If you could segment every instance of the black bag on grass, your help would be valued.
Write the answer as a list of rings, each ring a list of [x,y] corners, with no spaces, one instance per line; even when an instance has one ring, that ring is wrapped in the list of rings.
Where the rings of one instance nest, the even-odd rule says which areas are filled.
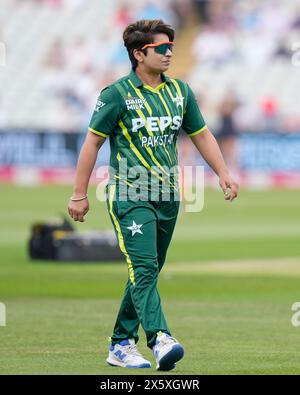
[[[62,221],[56,221],[45,223],[37,223],[32,226],[31,237],[29,241],[29,254],[31,259],[52,260],[57,260],[57,249],[55,245],[55,238],[59,235],[63,235],[68,232],[72,232],[75,230],[70,223],[64,218]]]

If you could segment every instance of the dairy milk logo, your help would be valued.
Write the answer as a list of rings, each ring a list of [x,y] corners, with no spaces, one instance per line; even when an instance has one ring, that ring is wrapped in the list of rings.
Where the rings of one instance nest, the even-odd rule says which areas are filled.
[[[125,99],[126,107],[127,105],[127,110],[136,110],[145,109],[145,107],[146,99],[139,98],[133,97],[128,97]]]

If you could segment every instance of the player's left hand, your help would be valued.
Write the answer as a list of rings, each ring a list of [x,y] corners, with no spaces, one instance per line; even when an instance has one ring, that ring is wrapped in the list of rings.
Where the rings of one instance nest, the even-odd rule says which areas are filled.
[[[230,176],[231,175],[221,175],[219,179],[219,184],[221,188],[223,191],[225,200],[229,200],[231,203],[238,195],[238,191],[239,187],[238,183],[233,180]]]

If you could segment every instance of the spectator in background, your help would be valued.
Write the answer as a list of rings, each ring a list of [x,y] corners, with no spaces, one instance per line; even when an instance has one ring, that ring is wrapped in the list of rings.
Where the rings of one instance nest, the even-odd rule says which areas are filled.
[[[217,67],[223,64],[232,59],[234,55],[234,46],[232,40],[226,32],[216,27],[212,26],[207,26],[200,32],[193,45],[192,50],[194,56],[199,63],[205,63],[211,66]]]
[[[238,167],[237,148],[237,142],[238,132],[235,121],[235,113],[238,107],[238,102],[235,93],[231,91],[227,91],[220,104],[219,109],[219,127],[217,130],[217,140],[219,144],[221,150],[226,162],[231,171],[237,171]]]
[[[246,32],[250,33],[257,28],[257,27],[259,23],[259,9],[258,4],[257,4],[253,2],[238,2],[233,5],[235,15],[238,15],[238,18],[236,18],[238,24],[237,28],[241,33]]]
[[[292,29],[299,30],[300,30],[300,10],[299,12],[294,19],[292,23]]]
[[[66,56],[68,60],[68,68],[75,71],[80,72],[85,72],[88,70],[92,70],[91,58],[90,55],[87,43],[87,40],[83,37],[78,37],[76,41],[66,47]]]
[[[190,1],[182,0],[172,0],[170,4],[170,8],[175,17],[177,25],[177,31],[181,31],[186,25],[186,24],[190,22],[190,17],[191,15],[194,11]]]
[[[118,8],[115,14],[114,19],[114,26],[116,26],[121,29],[122,29],[130,23],[132,19],[132,13],[131,8],[127,2],[123,2]]]
[[[44,4],[50,6],[56,7],[60,7],[64,5],[64,0],[35,0],[36,3]]]
[[[233,14],[232,0],[220,0],[218,1],[211,1],[209,4],[210,25],[215,27],[222,31],[226,31],[228,34],[234,26],[236,29],[236,15]]]
[[[176,19],[176,15],[173,14],[172,10],[168,8],[168,4],[171,1],[165,1],[163,2],[159,0],[148,0],[143,2],[141,9],[133,16],[135,20],[147,19],[152,20],[159,18],[172,25],[176,28],[178,24]]]
[[[290,46],[287,40],[282,39],[278,44],[278,45],[273,55],[273,58],[276,59],[290,60],[292,55]]]
[[[87,2],[84,0],[33,0],[37,3],[43,4],[54,7],[65,7],[69,9],[70,10],[74,10],[79,9],[86,5]]]
[[[125,25],[135,19],[163,17],[178,29],[184,28],[193,3],[194,15],[200,15],[201,31],[195,39],[192,49],[196,59],[194,71],[186,67],[186,78],[197,81],[198,67],[204,65],[201,71],[204,75],[198,87],[203,91],[203,83],[207,88],[207,101],[213,103],[206,115],[215,121],[217,115],[215,111],[218,93],[224,93],[231,77],[244,103],[238,110],[242,115],[237,119],[239,129],[257,131],[264,125],[274,122],[259,100],[264,95],[268,95],[269,91],[275,93],[285,106],[280,116],[282,124],[286,116],[289,125],[295,125],[299,111],[297,105],[297,76],[300,60],[298,47],[300,23],[300,10],[297,0],[286,2],[275,0],[164,0],[118,0],[109,6],[114,11],[107,16],[110,22],[111,28],[107,29],[98,28],[94,22],[93,27],[80,33],[80,25],[91,17],[90,13],[81,12],[95,7],[94,17],[101,18],[102,2],[95,0],[5,0],[2,7],[7,17],[3,18],[4,28],[17,29],[11,21],[24,8],[33,13],[31,28],[42,32],[34,37],[39,44],[41,56],[47,55],[42,59],[38,57],[39,49],[32,60],[41,75],[35,87],[36,93],[29,94],[28,102],[34,107],[38,91],[46,88],[47,98],[38,105],[50,114],[52,107],[48,103],[56,100],[57,94],[66,91],[67,103],[74,103],[74,94],[82,102],[82,92],[88,92],[91,81],[99,80],[100,85],[104,75],[112,75],[112,81],[118,75],[127,73],[127,53],[118,39]],[[26,52],[26,26],[16,47],[9,45],[10,51],[19,52],[19,56],[10,57],[17,62]],[[68,26],[68,35],[64,31],[54,30],[58,14],[64,21],[64,26]],[[280,68],[283,76],[285,66],[287,75],[283,90],[280,81]],[[44,34],[41,28],[46,25],[48,40],[43,43]],[[74,18],[73,26],[68,25],[69,14]],[[17,102],[17,93],[12,92],[12,103]],[[48,14],[50,22],[41,23]],[[55,117],[59,125],[59,115],[55,109]],[[84,98],[85,104],[90,106],[90,100]],[[15,64],[12,69],[19,69],[21,65]],[[187,39],[186,46],[191,46],[191,42]],[[16,105],[22,113],[22,105]],[[82,38],[78,40],[78,34],[82,34]],[[48,45],[52,35],[53,42]],[[100,87],[95,85],[94,92]],[[32,116],[35,125],[36,117]],[[102,34],[97,36],[98,30]]]
[[[0,96],[0,128],[2,128],[5,124],[7,121],[7,115],[3,110],[2,105],[2,101]]]
[[[88,1],[84,0],[63,0],[64,4],[65,7],[72,11],[73,10],[80,10],[86,7],[88,7]]]
[[[88,46],[89,58],[94,72],[101,74],[105,73],[107,70],[111,68],[112,59],[112,53],[114,49],[115,42],[114,37],[109,31],[105,31],[105,32],[88,40]],[[105,54],[105,56],[102,55]]]
[[[210,16],[208,8],[209,8],[209,0],[193,0],[192,2],[193,4],[200,21],[200,23],[202,23],[206,24],[210,22]]]
[[[258,31],[254,31],[250,34],[248,34],[238,38],[239,51],[241,58],[242,63],[250,68],[258,68],[267,66],[269,62],[270,62],[275,51],[275,42],[271,36],[263,35]]]
[[[55,69],[59,70],[63,69],[66,65],[66,60],[65,56],[64,47],[61,38],[60,39],[59,37],[54,40],[49,49],[44,62],[44,66],[47,68],[51,69]]]
[[[271,96],[264,97],[261,102],[261,107],[262,127],[263,131],[270,132],[279,131],[279,124],[280,120],[279,109],[279,105],[277,100],[275,96],[269,95]]]

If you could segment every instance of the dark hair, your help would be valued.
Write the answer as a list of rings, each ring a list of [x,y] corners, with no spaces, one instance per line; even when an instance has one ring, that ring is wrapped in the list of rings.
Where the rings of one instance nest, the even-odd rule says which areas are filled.
[[[165,24],[160,18],[155,20],[141,20],[134,23],[128,25],[124,31],[123,35],[124,45],[128,52],[130,60],[132,64],[133,69],[137,68],[138,63],[133,54],[134,49],[141,49],[144,45],[153,43],[155,34],[163,33],[169,36],[169,41],[174,41],[175,32],[173,28],[169,25]]]

